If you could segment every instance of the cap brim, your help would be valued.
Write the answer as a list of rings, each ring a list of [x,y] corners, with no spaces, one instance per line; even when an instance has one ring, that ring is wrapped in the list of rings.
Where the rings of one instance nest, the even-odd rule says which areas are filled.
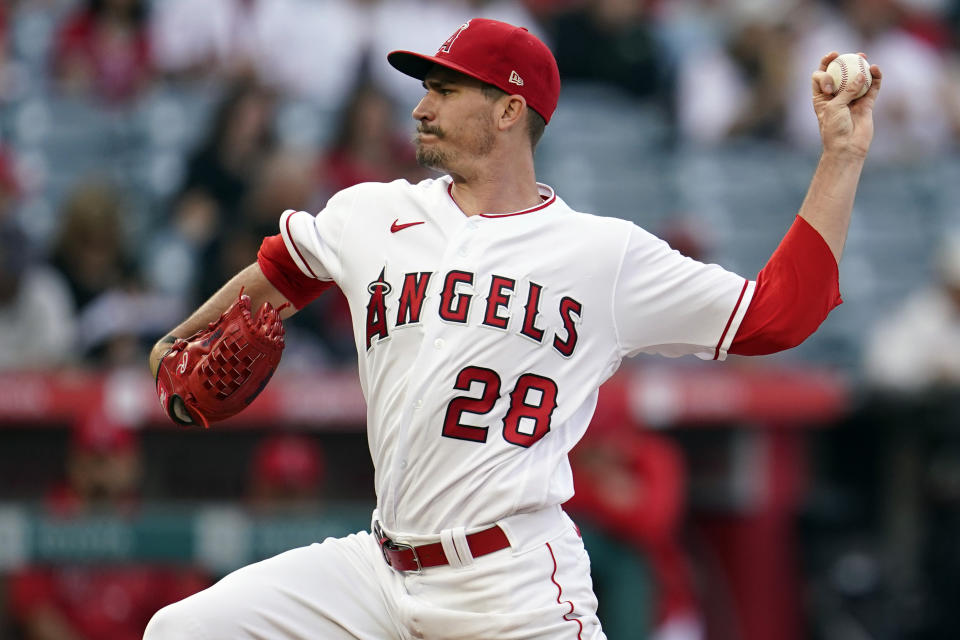
[[[466,68],[434,56],[428,56],[409,51],[398,50],[388,53],[387,58],[388,62],[396,69],[403,73],[416,79],[423,80],[434,65],[438,65],[464,74],[484,82],[489,82]]]

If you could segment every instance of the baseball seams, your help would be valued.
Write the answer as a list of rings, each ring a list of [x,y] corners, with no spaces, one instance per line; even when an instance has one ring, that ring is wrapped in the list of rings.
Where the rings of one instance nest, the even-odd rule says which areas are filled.
[[[846,88],[849,76],[848,71],[848,66],[845,60],[838,58],[837,62],[840,68],[841,74],[841,80],[837,92],[842,92]]]
[[[869,69],[864,58],[858,55],[857,58],[858,62],[858,66],[859,72],[864,75],[865,83],[866,86],[869,87],[871,77],[869,71]]]
[[[834,62],[836,63],[840,71],[840,78],[838,87],[836,93],[840,93],[846,89],[849,81],[854,77],[853,71],[850,67],[849,58],[855,56],[849,55],[843,55],[836,58]],[[861,55],[856,55],[857,67],[857,72],[864,74],[866,81],[865,87],[861,92],[861,96],[866,90],[869,86],[870,74],[865,60]]]

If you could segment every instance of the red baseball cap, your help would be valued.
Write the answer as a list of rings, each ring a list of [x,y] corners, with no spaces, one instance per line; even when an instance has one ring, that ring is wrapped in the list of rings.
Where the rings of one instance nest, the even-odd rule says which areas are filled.
[[[548,122],[556,108],[560,91],[560,78],[556,60],[547,46],[524,28],[494,20],[475,18],[460,26],[440,47],[434,57],[407,51],[392,51],[387,57],[389,63],[398,70],[422,81],[434,64],[460,72],[501,89],[509,94],[518,94],[524,97],[528,105]]]

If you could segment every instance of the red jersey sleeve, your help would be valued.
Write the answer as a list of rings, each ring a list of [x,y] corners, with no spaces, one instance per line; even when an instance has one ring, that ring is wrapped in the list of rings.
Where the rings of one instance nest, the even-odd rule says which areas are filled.
[[[334,285],[334,281],[325,281],[310,277],[304,274],[291,258],[280,234],[264,238],[258,253],[258,264],[267,279],[299,310]]]
[[[793,224],[767,263],[758,275],[755,292],[730,348],[729,353],[741,355],[762,355],[784,350],[798,345],[817,329],[832,309],[842,303],[839,288],[839,273],[836,261],[829,247],[819,233],[803,217],[797,216]]]

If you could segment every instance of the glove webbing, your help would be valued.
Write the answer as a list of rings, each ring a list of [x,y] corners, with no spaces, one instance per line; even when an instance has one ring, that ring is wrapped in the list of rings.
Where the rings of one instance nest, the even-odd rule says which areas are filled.
[[[239,345],[235,338],[225,338],[201,365],[201,370],[204,376],[203,384],[207,388],[215,391],[218,398],[227,398],[241,386],[251,374],[252,366],[263,354],[258,354],[254,357],[241,353],[246,345]]]

